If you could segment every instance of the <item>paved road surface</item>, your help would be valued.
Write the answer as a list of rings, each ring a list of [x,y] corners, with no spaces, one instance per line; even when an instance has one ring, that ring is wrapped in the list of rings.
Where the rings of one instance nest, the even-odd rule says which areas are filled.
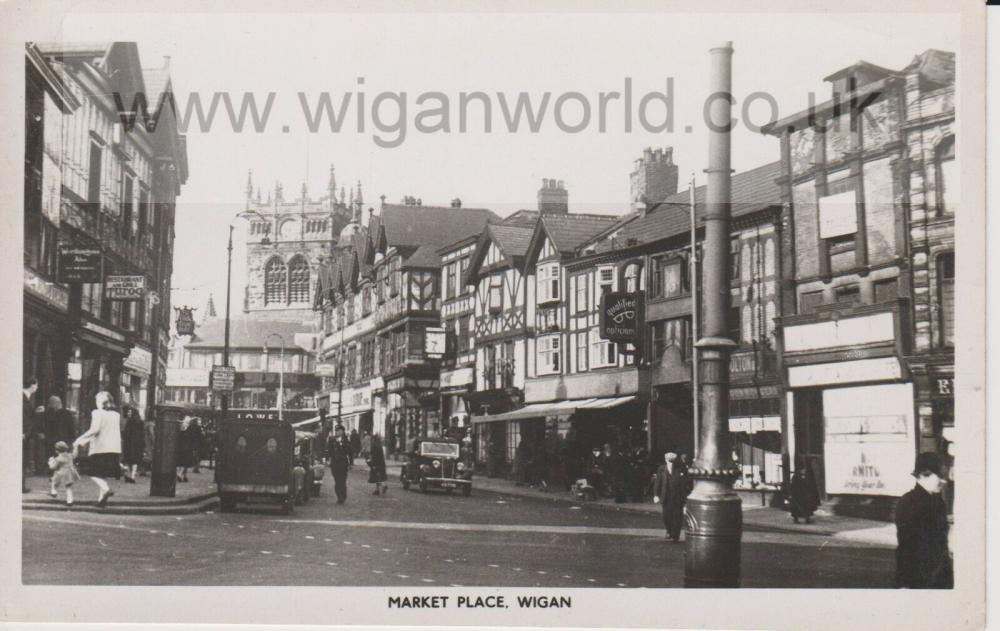
[[[387,497],[372,497],[363,468],[351,472],[348,503],[337,506],[329,483],[323,495],[286,517],[266,506],[247,508],[235,514],[212,513],[178,517],[117,516],[85,513],[25,512],[23,516],[23,579],[26,584],[193,585],[494,586],[590,587],[681,587],[683,582],[684,545],[665,542],[659,517],[536,498],[521,498],[474,491],[472,497],[403,491],[395,481]],[[893,551],[818,536],[745,532],[743,537],[743,587],[892,587]]]

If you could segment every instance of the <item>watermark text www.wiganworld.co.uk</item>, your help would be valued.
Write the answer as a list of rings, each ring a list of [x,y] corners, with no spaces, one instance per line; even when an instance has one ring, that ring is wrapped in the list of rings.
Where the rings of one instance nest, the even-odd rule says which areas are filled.
[[[298,122],[273,120],[279,93],[192,92],[177,100],[172,93],[164,93],[158,103],[149,103],[145,94],[137,93],[129,104],[122,94],[113,94],[119,112],[136,112],[139,116],[122,116],[127,132],[139,123],[153,130],[164,112],[172,110],[182,134],[195,129],[205,134],[219,124],[236,133],[255,133],[305,131],[312,133],[371,133],[372,141],[381,148],[400,147],[412,131],[423,134],[478,133],[537,133],[552,130],[574,135],[590,130],[602,132],[692,133],[697,127],[676,122],[674,79],[667,77],[659,90],[636,91],[631,77],[624,78],[621,89],[588,93],[576,91],[548,92],[461,91],[454,94],[431,90],[413,94],[406,91],[381,91],[370,95],[365,89],[365,78],[357,78],[358,90],[340,92],[294,93],[301,117]],[[778,104],[772,95],[757,90],[738,100],[733,95],[718,93],[705,97],[698,129],[721,127],[733,129],[742,124],[755,133],[778,119]],[[730,99],[740,116],[729,121],[711,121],[708,109],[716,99]],[[861,109],[866,103],[852,101],[843,108]],[[814,106],[816,96],[809,94],[810,107]]]

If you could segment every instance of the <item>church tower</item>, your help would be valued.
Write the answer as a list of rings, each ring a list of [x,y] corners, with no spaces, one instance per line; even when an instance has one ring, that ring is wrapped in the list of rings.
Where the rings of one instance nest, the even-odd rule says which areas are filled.
[[[259,317],[305,322],[315,318],[312,303],[318,279],[319,262],[329,256],[330,248],[354,216],[354,209],[337,198],[335,170],[331,164],[325,195],[317,200],[309,197],[307,184],[303,182],[299,199],[286,201],[281,183],[275,183],[274,191],[263,204],[259,194],[254,199],[251,176],[247,176],[247,208],[260,214],[263,218],[251,218],[247,234],[247,285],[245,291],[244,312]]]

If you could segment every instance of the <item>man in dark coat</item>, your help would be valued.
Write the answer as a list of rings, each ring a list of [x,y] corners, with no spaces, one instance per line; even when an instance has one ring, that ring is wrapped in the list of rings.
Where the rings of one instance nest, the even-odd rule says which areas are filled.
[[[355,459],[361,451],[361,438],[356,429],[352,429],[348,439],[352,450],[351,461],[352,467]]]
[[[347,498],[347,487],[346,483],[348,471],[352,460],[352,451],[350,443],[342,425],[337,425],[333,436],[329,439],[328,448],[331,470],[334,480],[335,492],[338,504],[343,504]]]
[[[664,455],[665,462],[657,471],[654,495],[654,502],[661,502],[663,522],[670,540],[676,542],[680,541],[680,535],[683,523],[684,505],[691,487],[688,473],[678,459],[675,453],[669,452]]]
[[[27,479],[28,471],[34,467],[32,447],[37,438],[38,430],[36,423],[36,416],[33,398],[37,389],[37,380],[33,378],[26,378],[23,385],[22,410],[22,492],[26,493],[30,491],[27,485]]]
[[[55,444],[61,441],[70,444],[75,440],[76,436],[75,422],[71,413],[64,408],[61,399],[57,396],[49,396],[47,403],[47,407],[42,419],[42,425],[46,446],[46,454],[51,455],[55,454]]]
[[[895,518],[898,546],[896,553],[896,586],[900,588],[923,589],[949,589],[953,587],[953,568],[948,543],[947,507],[942,495],[941,463],[937,454],[928,452],[919,454],[912,474],[916,479],[916,486],[897,501]]]

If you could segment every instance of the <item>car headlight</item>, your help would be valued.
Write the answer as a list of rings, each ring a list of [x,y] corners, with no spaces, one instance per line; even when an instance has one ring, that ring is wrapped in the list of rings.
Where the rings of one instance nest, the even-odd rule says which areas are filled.
[[[441,464],[440,460],[434,460],[432,464],[435,469],[438,468],[440,468]]]
[[[465,470],[465,466],[464,463],[460,462],[458,462],[456,466],[456,469],[459,471],[463,471]]]

